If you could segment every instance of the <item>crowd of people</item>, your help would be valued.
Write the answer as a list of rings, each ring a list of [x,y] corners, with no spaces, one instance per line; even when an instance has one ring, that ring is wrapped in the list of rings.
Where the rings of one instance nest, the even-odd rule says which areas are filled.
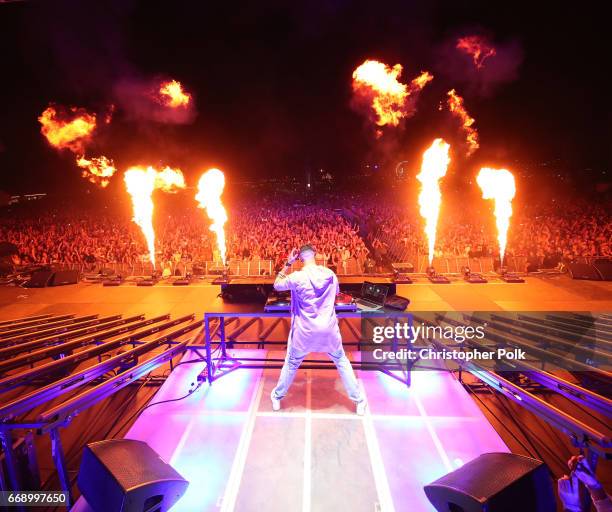
[[[347,273],[349,260],[354,262],[356,272],[364,272],[369,250],[353,225],[339,212],[315,205],[293,204],[267,205],[265,201],[260,204],[244,205],[229,213],[230,220],[226,226],[227,262],[271,261],[270,269],[283,265],[292,248],[311,243],[317,247],[319,263],[334,267],[340,272]],[[18,252],[13,259],[16,264],[57,264],[90,267],[118,264],[135,265],[150,260],[142,230],[127,216],[112,215],[107,212],[71,212],[52,212],[31,216],[21,214],[2,218],[0,224],[0,240],[17,246]],[[164,268],[181,262],[200,263],[221,261],[214,234],[208,228],[210,223],[202,210],[193,209],[176,215],[158,215],[154,220],[156,235],[155,243],[157,267]]]
[[[246,206],[236,211],[228,230],[228,254],[230,259],[251,260],[255,259],[272,260],[276,266],[284,262],[291,249],[309,243],[317,248],[319,263],[341,269],[346,273],[348,262],[352,259],[357,262],[358,270],[364,270],[369,250],[364,241],[359,235],[358,227],[350,223],[346,216],[339,211],[322,206],[297,203],[292,205],[284,205]]]
[[[523,209],[514,212],[508,234],[506,256],[524,256],[531,264],[539,268],[553,268],[564,262],[574,262],[596,257],[612,257],[612,216],[609,209],[601,205],[579,203],[571,205],[558,205]],[[480,214],[464,210],[439,219],[434,257],[468,257],[499,256],[496,228],[492,216],[486,218]],[[372,209],[369,215],[371,241],[383,252],[388,253],[391,259],[408,259],[428,253],[427,239],[424,234],[421,219],[417,212],[407,212],[405,208],[389,206],[380,206]]]
[[[230,206],[226,228],[227,258],[228,262],[270,261],[271,270],[282,265],[292,248],[309,242],[317,248],[319,263],[334,267],[340,273],[351,273],[363,273],[384,261],[412,261],[417,254],[427,254],[427,241],[423,232],[423,222],[415,206],[397,205],[379,198],[333,196],[307,203],[296,202],[294,198],[281,201],[264,197]],[[135,265],[149,260],[143,233],[128,215],[111,214],[109,208],[102,211],[47,211],[37,214],[26,211],[8,212],[0,220],[0,241],[15,244],[19,252],[14,258],[16,264],[55,264],[101,266],[107,264]],[[513,213],[506,255],[526,256],[537,268],[552,268],[560,263],[598,256],[612,257],[612,216],[605,206],[584,203],[525,208]],[[208,228],[210,223],[203,211],[195,208],[178,212],[157,212],[154,221],[156,233],[156,259],[159,266],[186,261],[194,263],[220,261],[214,234]],[[498,255],[498,245],[494,222],[490,212],[470,212],[466,208],[440,216],[435,251],[437,257],[469,256],[473,257]]]

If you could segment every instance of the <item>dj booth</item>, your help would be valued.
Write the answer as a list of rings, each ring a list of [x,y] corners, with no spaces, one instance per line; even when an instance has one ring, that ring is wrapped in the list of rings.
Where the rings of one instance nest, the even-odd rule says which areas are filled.
[[[228,350],[228,341],[226,337],[226,321],[230,318],[249,318],[248,325],[260,319],[275,319],[290,318],[290,312],[286,309],[279,311],[249,312],[208,312],[204,314],[205,353],[206,367],[205,374],[201,376],[201,380],[206,380],[209,384],[229,373],[239,369],[259,369],[282,368],[285,359],[277,358],[266,358],[242,357],[237,355],[238,350],[233,350],[231,356]],[[349,311],[336,308],[338,320],[358,318],[365,322],[369,319],[394,323],[401,322],[412,326],[413,318],[411,313],[395,310],[361,311],[355,308]],[[379,371],[409,386],[411,381],[410,374],[412,367],[418,361],[413,361],[401,363],[397,362],[369,362],[356,361],[352,362],[354,369]],[[324,361],[306,358],[300,368],[305,369],[337,369],[332,361]],[[393,351],[409,348],[408,340],[399,340],[395,337],[388,343]],[[372,344],[372,340],[363,340],[364,344]],[[253,344],[261,345],[261,341],[253,341]],[[213,340],[214,336],[218,336],[218,340]],[[216,319],[217,325],[212,324]],[[385,345],[381,344],[376,347]]]

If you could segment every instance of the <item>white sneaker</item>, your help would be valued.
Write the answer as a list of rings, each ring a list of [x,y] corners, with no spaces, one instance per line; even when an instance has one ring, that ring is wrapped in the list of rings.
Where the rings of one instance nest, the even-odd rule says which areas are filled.
[[[362,416],[365,414],[367,403],[365,399],[356,404],[356,414],[360,416]]]
[[[271,394],[271,398],[272,406],[273,411],[279,411],[281,408],[281,401],[273,396]]]

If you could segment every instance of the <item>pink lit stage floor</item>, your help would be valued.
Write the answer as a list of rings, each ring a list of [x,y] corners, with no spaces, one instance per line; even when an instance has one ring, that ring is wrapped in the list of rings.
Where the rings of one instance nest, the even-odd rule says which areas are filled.
[[[485,452],[509,451],[467,393],[451,374],[441,371],[415,371],[411,388],[379,372],[357,372],[370,404],[365,417],[355,416],[353,405],[345,396],[337,372],[328,370],[300,370],[280,413],[271,411],[269,396],[280,371],[243,369],[232,372],[183,400],[151,407],[143,412],[126,437],[145,441],[191,483],[187,492],[172,510],[189,512],[204,511],[238,511],[275,512],[348,510],[352,512],[393,511],[434,511],[423,491],[423,486]],[[202,362],[177,366],[150,403],[183,396],[203,368]],[[245,357],[264,357],[268,350],[240,350]],[[81,498],[74,509],[83,512],[89,508]],[[269,352],[270,356],[279,357],[285,353]]]

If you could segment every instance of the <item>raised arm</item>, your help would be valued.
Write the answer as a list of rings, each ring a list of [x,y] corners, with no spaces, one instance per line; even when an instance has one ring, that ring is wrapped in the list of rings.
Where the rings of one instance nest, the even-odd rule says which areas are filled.
[[[277,275],[273,286],[276,291],[286,291],[290,290],[290,280],[286,272],[288,272],[290,268],[297,258],[298,257],[298,253],[297,249],[293,249],[290,255],[288,260],[285,264],[283,268]]]

